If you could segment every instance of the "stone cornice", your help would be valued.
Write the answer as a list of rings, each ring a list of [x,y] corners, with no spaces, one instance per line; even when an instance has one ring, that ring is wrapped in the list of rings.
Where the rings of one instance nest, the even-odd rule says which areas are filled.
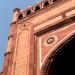
[[[43,12],[47,10],[45,9],[53,9],[55,6],[60,5],[65,2],[70,0],[65,0],[67,1],[63,0],[54,0],[56,2],[52,2],[54,1],[52,0],[45,0],[41,2],[36,4],[36,5],[33,6],[28,8],[29,9],[23,10],[18,9],[20,8],[15,8],[20,10],[18,14],[18,18],[16,22],[22,20],[24,18],[28,19],[42,12],[43,11]],[[45,2],[47,2],[46,6],[45,3]],[[40,11],[41,9],[42,11]],[[36,10],[36,8],[37,8],[37,9]]]
[[[63,4],[67,2],[68,1],[70,0],[63,1],[65,0],[60,0],[58,3],[58,1],[54,4],[46,6],[46,7],[39,10],[33,13],[23,17],[22,18],[17,20],[15,23],[19,23],[18,24],[22,22],[27,21],[29,19],[36,17],[38,14],[40,16],[42,14],[54,9],[54,8]],[[20,14],[24,13],[26,10],[25,11],[18,13]]]

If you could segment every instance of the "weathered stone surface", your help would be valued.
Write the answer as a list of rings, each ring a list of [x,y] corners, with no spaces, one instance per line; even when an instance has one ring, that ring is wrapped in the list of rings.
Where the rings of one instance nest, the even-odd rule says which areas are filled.
[[[75,34],[75,0],[61,0],[59,1],[55,2],[55,3],[46,7],[43,7],[44,0],[43,2],[36,5],[34,7],[30,7],[28,10],[30,9],[33,14],[32,13],[26,16],[27,15],[25,15],[27,11],[26,10],[24,11],[16,9],[14,13],[13,19],[13,23],[12,23],[10,32],[8,40],[8,43],[7,52],[10,52],[10,54],[5,55],[5,60],[4,64],[3,75],[46,75],[47,71],[43,69],[46,69],[45,66],[48,66],[53,59],[54,56],[56,55],[57,51],[54,51],[63,43],[70,37]],[[35,7],[38,5],[42,8],[34,13]],[[48,63],[47,60],[51,55],[51,60],[48,60]],[[21,13],[23,15],[19,18],[18,18]],[[52,56],[53,51],[54,53]],[[50,0],[46,0],[48,1]]]

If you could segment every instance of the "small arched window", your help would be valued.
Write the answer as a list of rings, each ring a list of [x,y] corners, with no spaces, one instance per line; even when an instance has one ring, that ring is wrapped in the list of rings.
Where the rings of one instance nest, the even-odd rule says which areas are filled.
[[[44,4],[44,6],[48,6],[49,4],[49,2],[47,0]]]
[[[36,11],[40,9],[40,6],[36,6],[35,8],[35,12]]]
[[[18,19],[21,19],[23,16],[21,13],[18,17]]]
[[[28,10],[26,14],[27,15],[31,14],[31,10]]]

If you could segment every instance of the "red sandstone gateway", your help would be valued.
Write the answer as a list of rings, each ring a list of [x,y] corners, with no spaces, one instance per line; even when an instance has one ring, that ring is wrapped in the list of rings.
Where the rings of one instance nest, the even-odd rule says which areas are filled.
[[[74,52],[75,48],[75,0],[45,0],[41,2],[32,7],[31,7],[26,10],[22,10],[18,8],[14,9],[14,13],[13,20],[11,24],[11,28],[9,37],[8,38],[8,48],[6,53],[5,54],[5,61],[3,70],[2,75],[68,75],[68,73],[71,75],[75,75],[75,56]]]

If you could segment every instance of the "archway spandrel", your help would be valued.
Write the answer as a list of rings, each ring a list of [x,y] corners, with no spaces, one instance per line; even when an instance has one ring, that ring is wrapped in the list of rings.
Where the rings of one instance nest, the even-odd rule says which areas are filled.
[[[64,40],[68,38],[70,35],[71,37],[71,33],[75,31],[75,24],[70,24],[72,25],[69,25],[60,29],[55,31],[51,33],[52,32],[49,33],[48,31],[48,33],[43,35],[39,37],[39,51],[41,52],[40,56],[41,62],[40,64],[43,65],[41,64],[45,59],[49,53],[53,52],[54,48],[56,48],[56,46],[60,45],[63,41],[64,43]]]

